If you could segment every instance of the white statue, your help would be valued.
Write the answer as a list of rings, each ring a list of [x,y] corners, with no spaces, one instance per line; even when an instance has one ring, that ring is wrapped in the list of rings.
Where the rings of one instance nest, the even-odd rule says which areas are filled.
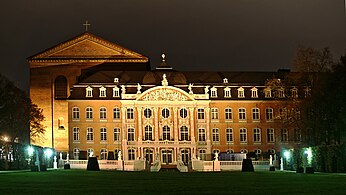
[[[68,164],[69,162],[69,154],[67,154],[67,159],[66,160]]]
[[[216,151],[215,156],[215,161],[218,161],[218,153]]]
[[[60,159],[63,160],[62,157],[62,153],[60,153]]]
[[[198,155],[197,160],[201,160],[201,159]]]
[[[122,94],[126,94],[126,90],[125,85],[121,85]]]
[[[188,87],[189,91],[189,94],[193,94],[192,88],[193,86],[194,85],[190,83]]]
[[[273,164],[273,159],[271,154],[270,156],[270,160],[269,158],[270,166],[274,165]]]
[[[89,155],[89,157],[93,157],[93,151],[91,151]]]
[[[163,79],[161,83],[162,83],[162,86],[168,86],[168,82],[166,78],[166,74],[163,74]]]
[[[118,156],[118,160],[120,160],[121,162],[122,158],[121,149],[120,151],[119,149]]]
[[[204,90],[206,95],[207,93],[208,95],[209,89],[210,86],[205,86]]]
[[[137,87],[137,94],[140,94],[141,92],[142,87],[141,86],[138,82]]]

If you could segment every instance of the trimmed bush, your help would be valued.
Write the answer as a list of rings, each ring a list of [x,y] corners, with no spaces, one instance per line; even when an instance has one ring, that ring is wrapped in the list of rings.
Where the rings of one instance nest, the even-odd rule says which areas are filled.
[[[275,167],[274,166],[270,166],[269,171],[275,171]]]
[[[305,173],[309,174],[313,174],[314,172],[314,168],[312,167],[306,167]]]
[[[242,172],[254,172],[254,168],[252,162],[252,160],[250,159],[243,159],[242,166]]]
[[[96,157],[89,157],[88,161],[87,170],[90,171],[100,171],[99,165]]]
[[[32,172],[38,172],[38,166],[34,165],[30,167]]]
[[[64,169],[70,169],[70,164],[64,164]]]
[[[298,167],[296,171],[296,173],[304,173],[304,168],[302,167]]]

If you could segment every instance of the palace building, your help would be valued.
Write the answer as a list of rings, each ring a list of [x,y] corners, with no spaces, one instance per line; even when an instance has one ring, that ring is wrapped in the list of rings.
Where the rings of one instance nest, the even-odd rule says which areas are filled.
[[[214,153],[252,153],[258,156],[277,153],[283,148],[290,148],[301,141],[300,129],[285,126],[280,116],[287,105],[286,96],[302,98],[309,94],[309,87],[283,87],[274,89],[265,85],[268,79],[280,79],[292,73],[288,71],[268,72],[239,72],[177,71],[166,62],[164,53],[162,57],[162,63],[154,69],[150,68],[149,58],[85,31],[79,36],[55,46],[28,58],[30,69],[30,96],[33,102],[44,110],[46,131],[43,139],[36,139],[35,144],[54,148],[60,152],[69,153],[71,158],[81,159],[92,154],[100,159],[117,158],[119,150],[124,160],[146,159],[151,161],[158,156],[161,162],[175,164],[179,156],[185,163],[193,158],[212,159]]]

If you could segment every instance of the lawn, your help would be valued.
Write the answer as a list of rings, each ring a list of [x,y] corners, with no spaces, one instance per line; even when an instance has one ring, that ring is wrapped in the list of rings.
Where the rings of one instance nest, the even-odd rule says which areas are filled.
[[[251,173],[231,172],[209,173],[191,172],[193,173],[165,172],[154,173],[144,172],[123,172],[107,171],[93,172],[82,170],[54,170],[45,172],[30,172],[0,173],[0,194],[104,194],[206,194],[346,194],[346,175],[340,174],[325,174],[321,173],[309,174],[299,174],[288,172],[257,172]]]

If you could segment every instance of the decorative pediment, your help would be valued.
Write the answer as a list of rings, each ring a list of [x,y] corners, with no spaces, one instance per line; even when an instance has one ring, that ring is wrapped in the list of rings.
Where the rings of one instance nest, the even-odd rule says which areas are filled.
[[[74,38],[70,40],[53,47],[33,56],[28,58],[28,61],[32,63],[39,62],[47,62],[45,63],[54,62],[86,62],[84,61],[93,62],[148,62],[148,58],[142,55],[137,53],[111,42],[105,40],[90,33],[86,32],[81,35]]]
[[[178,88],[169,86],[158,86],[160,87],[155,87],[148,90],[144,92],[139,96],[138,95],[137,101],[192,101],[195,99],[194,98],[184,91]]]

